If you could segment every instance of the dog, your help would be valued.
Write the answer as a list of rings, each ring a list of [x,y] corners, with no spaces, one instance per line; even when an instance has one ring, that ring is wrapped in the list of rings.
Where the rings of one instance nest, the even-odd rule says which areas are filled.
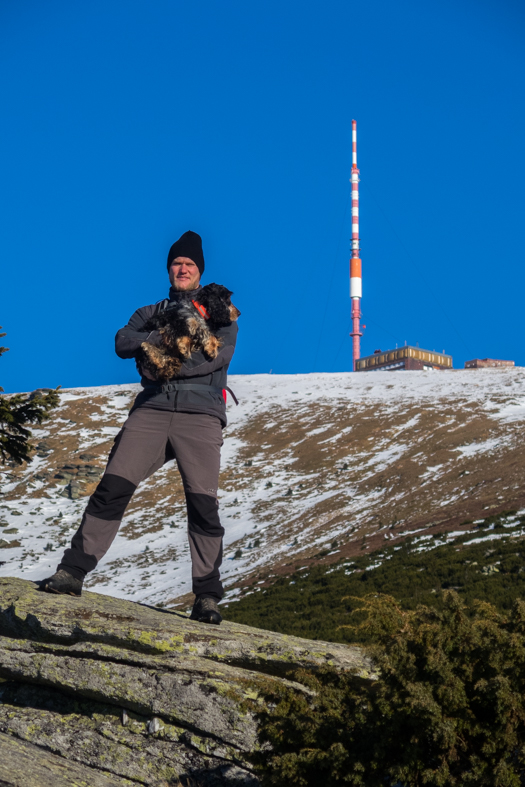
[[[168,381],[178,374],[185,359],[189,358],[192,352],[200,350],[211,360],[216,357],[222,344],[221,339],[215,335],[220,328],[228,326],[240,316],[240,312],[231,302],[232,292],[222,285],[212,283],[201,288],[192,299],[182,300],[151,317],[143,327],[144,331],[159,330],[162,337],[162,345],[158,347],[148,342],[143,342],[136,359],[138,368],[140,373],[159,381]]]

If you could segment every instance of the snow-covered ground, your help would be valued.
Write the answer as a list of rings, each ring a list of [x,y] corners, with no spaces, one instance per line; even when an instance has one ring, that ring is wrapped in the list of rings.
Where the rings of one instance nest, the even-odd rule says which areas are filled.
[[[307,561],[336,558],[421,530],[452,529],[464,521],[511,504],[515,509],[525,495],[523,433],[525,418],[525,369],[430,372],[384,372],[352,374],[268,375],[231,376],[230,383],[241,404],[229,403],[219,492],[222,522],[226,530],[223,575],[227,588],[255,578],[258,582]],[[26,467],[3,471],[0,503],[0,576],[15,575],[37,580],[54,572],[62,551],[77,528],[89,494],[96,484],[93,470],[78,499],[69,499],[64,481],[53,476],[66,465],[97,466],[102,472],[105,457],[140,386],[124,385],[62,391],[61,404],[52,421],[33,431],[35,442],[47,441],[47,448]],[[189,592],[191,584],[183,492],[175,465],[170,462],[137,490],[113,546],[87,582],[99,592],[151,603],[170,602]]]

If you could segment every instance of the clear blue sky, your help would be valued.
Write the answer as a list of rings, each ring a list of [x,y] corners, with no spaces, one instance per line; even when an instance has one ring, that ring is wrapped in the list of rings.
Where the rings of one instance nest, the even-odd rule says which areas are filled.
[[[348,257],[351,219],[348,206],[352,117],[358,121],[363,274],[364,354],[406,342],[453,354],[455,367],[476,356],[510,358],[525,366],[523,330],[525,175],[525,7],[520,0],[327,0],[323,2],[222,0],[89,0],[2,0],[0,11],[1,288],[0,319],[10,351],[0,359],[0,382],[8,393],[41,387],[109,384],[136,380],[135,364],[115,357],[112,338],[137,307],[160,300],[167,293],[166,254],[172,242],[187,228],[202,233],[207,268],[203,282],[216,281],[229,286],[241,311],[239,342],[232,373],[333,371],[350,370]]]

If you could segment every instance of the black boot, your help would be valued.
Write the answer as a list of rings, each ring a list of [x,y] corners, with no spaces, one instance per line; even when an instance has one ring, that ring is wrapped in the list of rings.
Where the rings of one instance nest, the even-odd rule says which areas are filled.
[[[191,614],[190,619],[206,623],[219,625],[222,621],[222,617],[219,611],[218,604],[214,598],[208,597],[197,596]]]
[[[75,596],[81,596],[83,581],[74,577],[63,569],[60,569],[51,577],[42,581],[41,584],[41,590],[60,594],[67,594]]]

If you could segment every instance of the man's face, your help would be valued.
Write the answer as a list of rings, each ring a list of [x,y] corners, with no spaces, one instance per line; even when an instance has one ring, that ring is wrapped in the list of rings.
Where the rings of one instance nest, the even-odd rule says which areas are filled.
[[[198,268],[194,261],[186,257],[178,257],[173,260],[169,270],[169,276],[170,282],[177,291],[187,291],[196,289],[200,281],[200,273]]]

